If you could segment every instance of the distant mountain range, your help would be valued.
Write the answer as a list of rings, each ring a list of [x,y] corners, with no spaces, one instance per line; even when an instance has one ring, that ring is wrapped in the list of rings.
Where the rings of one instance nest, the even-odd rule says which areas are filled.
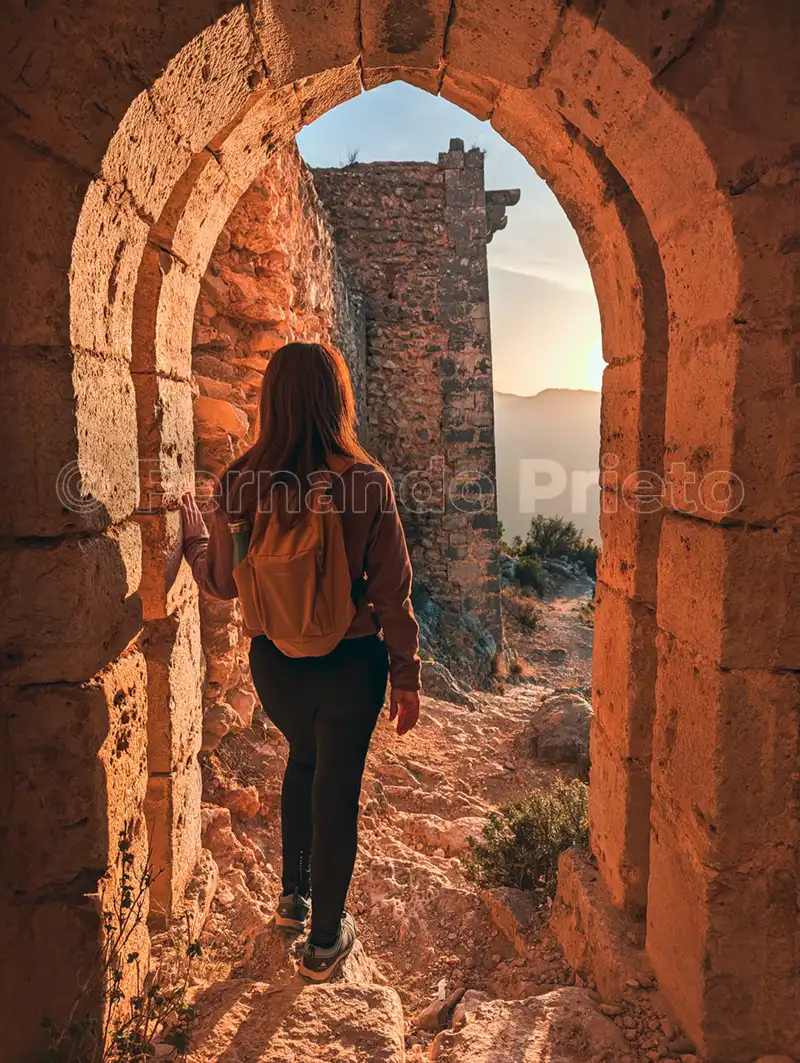
[[[534,512],[568,517],[588,536],[599,542],[599,489],[595,486],[584,489],[584,474],[597,474],[600,437],[600,393],[586,390],[548,389],[532,396],[521,396],[498,392],[494,393],[495,428],[498,481],[498,507],[507,540],[516,535],[525,536]]]

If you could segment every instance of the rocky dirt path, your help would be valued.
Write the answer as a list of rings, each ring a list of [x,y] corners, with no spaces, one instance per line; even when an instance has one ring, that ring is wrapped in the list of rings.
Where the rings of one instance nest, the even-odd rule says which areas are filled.
[[[537,603],[539,622],[535,631],[527,635],[521,632],[516,636],[517,649],[525,661],[524,673],[527,678],[555,688],[577,688],[591,696],[591,668],[593,633],[593,583],[587,580],[563,580],[549,597]]]
[[[516,890],[482,890],[466,877],[462,860],[469,835],[478,836],[487,811],[550,784],[558,774],[573,776],[577,769],[542,763],[531,754],[530,717],[553,688],[586,688],[590,685],[591,627],[586,624],[590,588],[573,586],[544,605],[540,625],[522,650],[527,677],[497,692],[475,694],[476,711],[425,697],[419,727],[400,740],[383,714],[370,751],[363,792],[360,850],[349,901],[359,926],[360,944],[328,987],[307,987],[294,972],[300,942],[275,931],[270,918],[279,892],[279,788],[284,755],[283,740],[262,717],[247,731],[227,737],[206,765],[207,799],[204,811],[204,842],[219,866],[219,883],[206,926],[204,967],[195,977],[197,1018],[191,1059],[197,1063],[326,1063],[399,1063],[440,1058],[451,1063],[602,1063],[648,1063],[652,1059],[668,1059],[666,1035],[649,1013],[623,1008],[612,1019],[598,1010],[598,1000],[564,961],[547,928],[548,909]],[[455,1018],[461,1030],[440,1034],[466,991]]]

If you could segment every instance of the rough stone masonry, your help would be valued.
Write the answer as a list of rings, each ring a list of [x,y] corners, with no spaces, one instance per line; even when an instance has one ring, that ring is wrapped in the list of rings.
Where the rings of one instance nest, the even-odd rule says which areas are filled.
[[[459,615],[471,616],[491,637],[498,651],[501,645],[492,371],[487,258],[486,247],[494,232],[505,226],[505,206],[518,202],[518,191],[485,192],[483,152],[476,148],[465,152],[462,140],[454,139],[436,163],[378,163],[314,170],[314,182],[334,225],[334,238],[345,267],[363,294],[367,333],[367,435],[370,447],[394,478],[417,579],[439,604]],[[464,638],[460,666],[475,671],[475,642]]]
[[[518,191],[485,192],[483,154],[455,139],[437,163],[380,163],[309,172],[294,148],[280,152],[239,202],[223,230],[202,283],[195,318],[193,345],[194,412],[198,468],[217,475],[255,437],[261,374],[273,349],[292,339],[337,343],[349,364],[356,389],[362,438],[393,477],[414,563],[420,609],[449,617],[448,655],[473,678],[482,678],[501,643],[489,302],[486,244],[506,224],[505,208],[519,200]],[[231,705],[247,723],[254,704],[238,638],[237,605],[201,600],[203,643],[208,663],[206,718],[214,732],[236,722],[232,713],[213,705]]]

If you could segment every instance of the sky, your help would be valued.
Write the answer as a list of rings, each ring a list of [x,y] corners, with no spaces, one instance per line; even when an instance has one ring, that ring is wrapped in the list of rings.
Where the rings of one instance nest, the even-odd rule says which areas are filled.
[[[519,152],[499,136],[487,122],[482,122],[447,101],[400,81],[368,91],[328,112],[297,136],[301,153],[310,166],[344,166],[351,152],[358,151],[358,161],[435,161],[454,136],[462,138],[466,148],[477,146],[485,150],[486,188],[521,188],[521,203],[508,210],[508,228],[496,234],[488,248],[494,382],[495,390],[529,396],[548,388],[600,389],[602,370],[599,315],[589,271],[575,233],[552,192]]]

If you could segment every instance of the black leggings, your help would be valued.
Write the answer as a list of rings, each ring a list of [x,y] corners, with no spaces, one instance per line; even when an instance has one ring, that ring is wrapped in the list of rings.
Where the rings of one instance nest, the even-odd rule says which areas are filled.
[[[316,658],[287,658],[263,635],[251,641],[250,661],[255,687],[266,714],[289,742],[289,755],[282,786],[283,891],[288,894],[298,888],[307,896],[313,887],[311,940],[316,943],[327,943],[336,937],[356,859],[358,806],[364,765],[370,740],[385,697],[389,657],[384,643],[377,635],[343,640],[329,655]]]

